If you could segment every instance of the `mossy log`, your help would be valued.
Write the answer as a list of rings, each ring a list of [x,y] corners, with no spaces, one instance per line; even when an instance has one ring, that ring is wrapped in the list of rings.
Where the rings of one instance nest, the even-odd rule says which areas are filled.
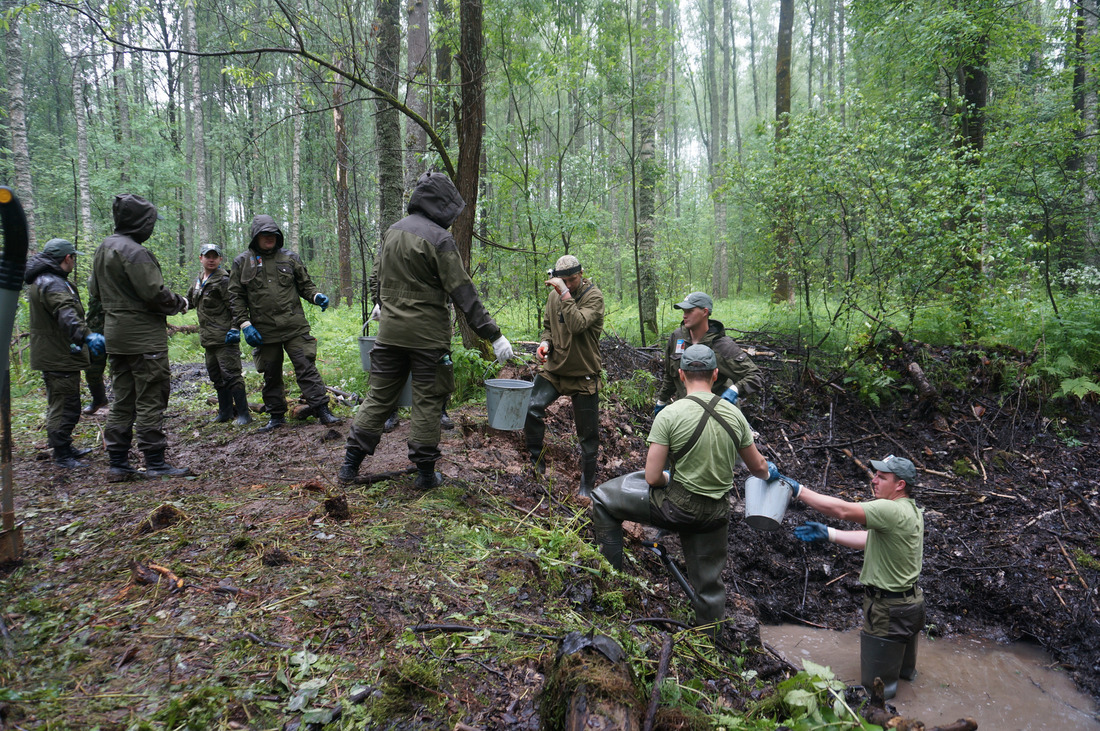
[[[625,653],[613,639],[602,635],[584,635],[574,632],[565,637],[546,681],[541,701],[542,729],[557,731],[595,731],[602,730],[641,731],[645,701],[625,660]]]

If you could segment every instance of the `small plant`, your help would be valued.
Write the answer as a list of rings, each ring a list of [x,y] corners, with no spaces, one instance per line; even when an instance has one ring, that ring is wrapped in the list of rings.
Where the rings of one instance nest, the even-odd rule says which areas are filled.
[[[607,384],[603,391],[606,396],[615,396],[633,409],[641,409],[651,406],[655,399],[657,380],[655,376],[647,371],[641,370],[635,370],[628,379],[608,380],[605,372],[604,379]]]

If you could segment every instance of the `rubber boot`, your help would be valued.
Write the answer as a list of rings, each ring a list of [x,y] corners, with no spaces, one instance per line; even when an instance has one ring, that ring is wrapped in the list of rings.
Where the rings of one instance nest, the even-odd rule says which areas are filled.
[[[89,415],[95,414],[101,408],[108,404],[103,380],[101,378],[97,381],[89,380],[87,385],[92,398],[91,403],[82,409],[82,414]]]
[[[446,430],[452,430],[455,428],[455,424],[449,416],[445,410],[441,413],[440,421],[440,425],[441,429]]]
[[[594,539],[601,553],[615,570],[621,570],[623,561],[623,545],[622,522],[626,520],[646,523],[650,521],[649,487],[640,473],[633,473],[612,479],[598,486],[592,491],[590,508]]]
[[[119,478],[125,478],[134,475],[140,474],[139,471],[131,466],[128,459],[128,451],[109,451],[109,474],[114,477]]]
[[[73,457],[78,459],[91,453],[96,450],[93,448],[76,448],[75,446],[71,448]]]
[[[83,468],[89,466],[85,463],[75,458],[73,450],[71,446],[60,446],[53,449],[53,459],[54,463],[63,468],[68,469]]]
[[[573,397],[574,415],[582,461],[582,474],[579,494],[588,498],[595,485],[599,444],[599,437],[598,394],[584,394]]]
[[[189,475],[190,471],[185,468],[177,468],[166,462],[164,458],[165,450],[161,449],[158,450],[149,450],[144,452],[146,468],[146,475],[157,477],[173,477]]]
[[[580,496],[590,498],[595,485],[595,479],[597,467],[596,459],[589,461],[587,460],[583,463],[579,491]]]
[[[861,683],[867,692],[871,695],[875,679],[880,677],[884,686],[884,698],[888,700],[896,695],[897,684],[907,645],[905,643],[878,637],[861,632]]]
[[[326,425],[333,425],[342,423],[343,420],[331,413],[327,403],[313,408],[313,412],[319,423]]]
[[[278,416],[272,415],[266,425],[262,426],[257,429],[257,433],[268,433],[286,424],[285,416],[281,415]]]
[[[231,391],[231,397],[235,405],[236,418],[233,423],[239,426],[246,425],[252,422],[252,419],[245,389],[243,386],[238,386]]]
[[[546,427],[545,422],[546,408],[559,397],[559,393],[550,382],[540,376],[536,376],[531,392],[530,400],[524,426],[525,440],[534,470],[539,474],[545,474],[545,455],[544,444]]]
[[[540,475],[544,475],[546,470],[545,455],[545,450],[541,445],[537,447],[533,446],[529,446],[530,459],[533,470]]]
[[[917,673],[915,667],[917,659],[917,649],[919,637],[919,633],[915,633],[907,642],[899,676],[902,679],[909,681],[915,680]]]
[[[348,446],[346,449],[343,463],[340,468],[338,474],[339,481],[348,483],[354,482],[358,475],[358,471],[367,454],[365,451],[358,447]]]
[[[230,392],[226,389],[217,389],[217,394],[219,410],[217,416],[209,423],[226,423],[230,421],[234,418],[232,398]]]
[[[421,490],[428,490],[439,486],[443,484],[443,478],[442,473],[435,471],[435,462],[421,462],[416,464],[418,472],[414,487]]]
[[[689,595],[696,614],[696,625],[706,627],[707,634],[716,639],[720,633],[720,623],[725,616],[726,594],[722,573],[727,563],[728,523],[708,532],[679,532],[684,555],[687,579],[693,590]]]
[[[390,433],[400,426],[398,411],[396,408],[386,420],[383,427],[383,433]]]

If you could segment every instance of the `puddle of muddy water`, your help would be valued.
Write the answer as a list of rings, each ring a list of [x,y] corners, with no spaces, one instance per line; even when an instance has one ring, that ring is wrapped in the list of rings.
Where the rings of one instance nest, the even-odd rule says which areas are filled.
[[[903,716],[922,720],[928,727],[949,723],[963,717],[975,719],[980,729],[1100,729],[1100,710],[1090,697],[1077,691],[1071,679],[1064,673],[1052,668],[1052,659],[1039,648],[1024,644],[1003,645],[976,638],[954,638],[929,641],[922,636],[918,652],[917,677],[913,682],[899,681],[897,695],[891,702]],[[798,626],[761,626],[761,638],[796,667],[802,668],[802,658],[830,667],[838,678],[849,684],[859,683],[859,630],[844,633]]]

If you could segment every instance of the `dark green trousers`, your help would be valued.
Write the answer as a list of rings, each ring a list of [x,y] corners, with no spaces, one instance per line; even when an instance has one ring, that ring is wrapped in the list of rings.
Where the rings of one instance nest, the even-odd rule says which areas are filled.
[[[167,440],[163,428],[164,412],[168,404],[170,392],[170,369],[167,351],[132,355],[109,354],[114,396],[104,430],[104,442],[108,451],[129,451],[135,431],[139,449],[144,452],[167,449]]]
[[[239,386],[243,387],[244,383],[242,372],[240,349],[238,344],[229,344],[209,347],[205,348],[205,362],[210,379],[216,390],[232,390]]]
[[[80,371],[43,371],[47,400],[47,437],[50,448],[67,447],[72,444],[72,433],[79,420],[81,411],[80,396]]]
[[[268,414],[278,417],[286,415],[287,407],[283,373],[283,357],[284,351],[291,362],[302,396],[311,407],[328,406],[329,399],[324,383],[316,366],[317,340],[310,335],[303,335],[280,342],[266,343],[252,351],[256,368],[263,376],[262,398]]]

